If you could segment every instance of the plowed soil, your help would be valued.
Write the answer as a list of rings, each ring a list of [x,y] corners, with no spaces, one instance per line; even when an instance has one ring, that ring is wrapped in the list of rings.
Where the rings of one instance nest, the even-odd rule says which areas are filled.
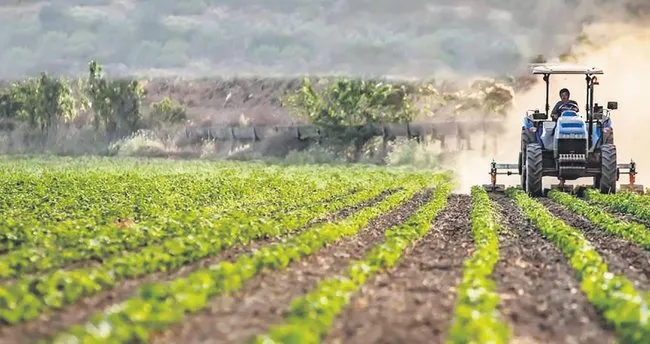
[[[332,329],[324,342],[331,343],[442,343],[450,324],[455,303],[456,287],[462,276],[462,263],[470,254],[473,246],[470,230],[469,214],[471,198],[466,195],[452,195],[446,208],[439,214],[430,231],[410,252],[406,252],[401,261],[391,272],[378,275],[367,282],[358,295],[351,300],[351,306],[346,308],[334,322]]]
[[[630,241],[620,238],[601,229],[581,216],[574,213],[562,206],[555,203],[549,199],[541,199],[550,212],[567,223],[583,232],[585,236],[594,247],[597,252],[604,258],[611,272],[625,276],[631,280],[635,285],[635,287],[641,290],[650,290],[650,252],[639,247]]]
[[[288,236],[264,239],[228,249],[214,256],[208,257],[197,262],[183,266],[175,271],[154,273],[138,278],[120,281],[114,288],[83,299],[75,303],[66,306],[59,310],[46,311],[34,319],[17,325],[0,327],[0,343],[20,343],[27,342],[50,336],[57,332],[65,329],[74,324],[86,322],[92,314],[102,311],[110,305],[119,303],[132,295],[143,283],[168,281],[177,278],[185,277],[195,271],[209,266],[224,260],[233,260],[241,254],[245,254],[283,239]],[[397,190],[392,189],[384,191],[375,197],[369,200],[356,205],[347,207],[337,212],[311,222],[310,224],[290,234],[292,236],[314,225],[327,221],[334,221],[348,216],[362,208],[373,206]]]
[[[537,228],[529,223],[516,205],[504,195],[492,195],[500,215],[503,229],[499,234],[500,248],[500,256],[493,275],[500,298],[500,311],[504,318],[512,326],[514,334],[513,343],[613,343],[613,334],[606,327],[594,308],[582,293],[574,272],[560,250],[542,237]]]
[[[288,311],[291,300],[308,292],[321,280],[344,273],[351,260],[359,259],[375,245],[383,241],[385,230],[402,222],[430,198],[432,190],[424,190],[395,210],[385,214],[374,220],[354,237],[343,239],[306,258],[291,264],[286,270],[265,272],[247,283],[244,288],[232,295],[226,295],[214,298],[207,310],[187,317],[182,325],[175,327],[156,337],[155,343],[240,343],[266,331],[272,325],[281,322]]]

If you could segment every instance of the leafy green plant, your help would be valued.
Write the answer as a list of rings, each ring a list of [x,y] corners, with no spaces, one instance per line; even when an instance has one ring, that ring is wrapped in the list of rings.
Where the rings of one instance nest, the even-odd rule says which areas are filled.
[[[287,236],[306,226],[315,219],[375,197],[384,191],[402,187],[413,188],[441,177],[427,172],[390,171],[361,166],[344,168],[321,166],[282,166],[232,162],[179,164],[188,167],[179,170],[179,165],[158,162],[149,164],[141,160],[115,159],[109,165],[105,160],[91,159],[87,166],[80,167],[77,160],[56,159],[52,162],[19,161],[0,165],[0,196],[0,245],[6,253],[0,259],[0,275],[5,278],[14,278],[0,288],[0,320],[13,324],[32,319],[48,309],[57,309],[90,295],[113,288],[120,280],[142,276],[153,272],[168,271],[218,253],[235,245],[246,245],[252,241],[270,237]],[[59,267],[89,259],[101,260],[102,264],[86,267],[54,270]],[[125,228],[117,218],[134,219]]]
[[[472,207],[470,216],[475,247],[471,257],[464,262],[463,278],[458,288],[458,296],[452,325],[449,334],[448,343],[508,343],[512,335],[509,326],[501,320],[498,310],[499,298],[495,290],[495,283],[490,277],[499,257],[499,249],[498,232],[500,225],[491,204],[486,191],[480,186],[473,186],[471,190],[472,200]]]

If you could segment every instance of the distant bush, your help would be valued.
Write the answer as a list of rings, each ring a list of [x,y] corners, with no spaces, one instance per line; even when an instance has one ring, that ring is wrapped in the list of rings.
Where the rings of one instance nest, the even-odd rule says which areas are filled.
[[[172,99],[168,96],[159,102],[157,102],[152,104],[151,117],[154,120],[158,122],[169,123],[175,124],[180,123],[187,121],[187,113],[185,107],[174,103]]]

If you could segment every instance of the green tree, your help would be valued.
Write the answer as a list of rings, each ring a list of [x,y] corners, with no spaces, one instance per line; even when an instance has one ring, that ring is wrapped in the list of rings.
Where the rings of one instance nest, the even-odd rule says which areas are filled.
[[[18,122],[26,122],[32,129],[38,129],[44,134],[48,133],[59,124],[73,118],[75,111],[75,101],[69,84],[61,79],[51,77],[43,72],[40,77],[27,79],[13,84],[0,91],[0,118],[11,123],[9,127]]]
[[[69,85],[60,79],[50,77],[46,74],[42,73],[39,79],[37,89],[37,101],[36,109],[38,124],[42,131],[48,131],[60,122],[72,119],[74,115],[74,99]]]
[[[321,128],[334,143],[343,144],[353,144],[355,149],[355,161],[359,160],[362,148],[373,136],[372,124],[389,123],[405,123],[413,120],[417,113],[416,109],[411,103],[405,86],[395,86],[385,82],[368,80],[340,78],[330,82],[324,81],[323,89],[319,92],[309,79],[305,78],[301,87],[294,93],[283,98],[284,105],[293,110],[299,117],[304,118]]]
[[[141,105],[144,94],[144,90],[137,80],[108,80],[103,77],[102,72],[102,68],[96,61],[92,60],[89,64],[89,77],[87,85],[87,93],[93,110],[95,114],[94,121],[96,131],[102,128],[106,130],[110,140],[118,138],[122,136],[131,134],[139,128],[142,122],[142,118]]]

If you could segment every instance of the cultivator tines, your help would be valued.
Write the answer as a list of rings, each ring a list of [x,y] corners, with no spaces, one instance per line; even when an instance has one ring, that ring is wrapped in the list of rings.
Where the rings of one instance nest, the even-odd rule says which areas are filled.
[[[560,182],[561,183],[551,185],[550,190],[557,190],[565,193],[574,194],[576,191],[576,189],[574,185],[567,185]]]
[[[552,184],[549,189],[545,189],[544,191],[544,195],[547,196],[550,191],[552,191],[556,190],[565,193],[572,194],[572,195],[577,193],[580,192],[580,187],[582,186],[569,185],[565,184],[565,180],[561,178],[558,184]]]
[[[519,174],[519,164],[498,164],[493,160],[491,163],[491,171],[490,169],[491,183],[489,184],[483,184],[484,189],[489,192],[505,192],[505,184],[497,184],[497,175],[508,175]],[[507,170],[504,172],[499,172],[499,170]],[[517,171],[509,171],[513,169]]]
[[[629,164],[617,164],[617,181],[621,174],[628,174],[629,178],[629,184],[620,184],[620,190],[623,191],[634,192],[642,195],[646,192],[642,184],[635,184],[635,177],[637,173],[636,168],[636,163],[631,160]]]

